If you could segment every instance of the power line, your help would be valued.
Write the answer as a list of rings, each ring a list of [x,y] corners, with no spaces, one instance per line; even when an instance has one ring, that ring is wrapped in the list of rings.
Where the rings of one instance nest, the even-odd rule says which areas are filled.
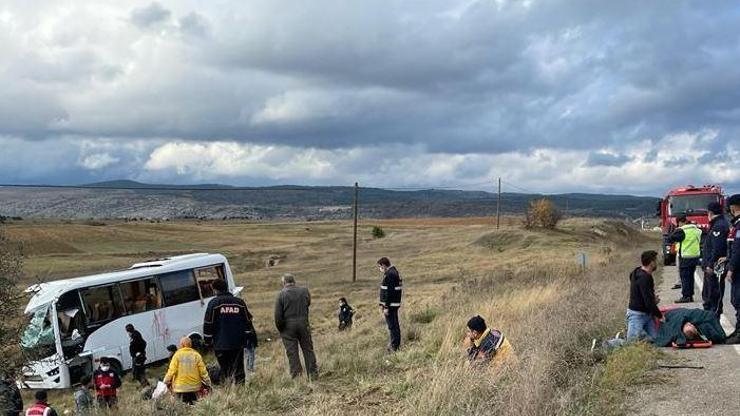
[[[507,181],[504,181],[502,180],[503,183],[517,190],[527,193],[534,194],[538,194],[538,192],[535,192],[530,190],[513,184]]]

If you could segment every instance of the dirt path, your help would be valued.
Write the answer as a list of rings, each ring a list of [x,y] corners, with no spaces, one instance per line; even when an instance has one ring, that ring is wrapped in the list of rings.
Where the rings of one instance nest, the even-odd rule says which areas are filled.
[[[683,350],[664,349],[670,358],[664,361],[679,365],[699,366],[703,369],[658,369],[649,375],[665,381],[649,385],[644,389],[634,392],[628,402],[634,403],[630,410],[630,414],[649,416],[688,415],[740,415],[740,346],[720,345],[709,349]],[[666,267],[663,271],[663,279],[657,291],[664,305],[670,304],[680,296],[680,290],[671,290],[671,286],[677,281],[677,267]],[[734,310],[731,305],[726,305],[722,323],[727,333],[731,332]],[[701,282],[697,275],[694,300],[701,301]],[[684,305],[691,308],[701,308],[701,302]]]

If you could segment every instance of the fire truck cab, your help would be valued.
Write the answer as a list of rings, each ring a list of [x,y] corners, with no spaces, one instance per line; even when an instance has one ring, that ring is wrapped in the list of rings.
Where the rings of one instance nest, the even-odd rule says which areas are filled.
[[[707,185],[699,187],[690,186],[671,189],[664,198],[658,202],[656,215],[661,218],[661,227],[663,235],[662,251],[664,256],[664,265],[676,265],[676,252],[674,245],[669,242],[669,237],[677,226],[677,216],[686,215],[688,220],[697,225],[706,234],[709,224],[707,206],[712,202],[721,202],[724,210],[725,199],[721,187],[717,185]]]

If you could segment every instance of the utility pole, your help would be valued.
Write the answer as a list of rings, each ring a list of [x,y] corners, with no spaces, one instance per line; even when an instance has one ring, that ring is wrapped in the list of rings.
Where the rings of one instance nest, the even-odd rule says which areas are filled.
[[[355,182],[354,189],[353,214],[353,260],[352,281],[355,282],[356,281],[357,259],[357,239],[358,217],[358,184],[359,183]]]
[[[497,195],[496,214],[496,229],[498,230],[500,227],[500,211],[501,191],[501,179],[499,176],[498,181],[498,191]]]

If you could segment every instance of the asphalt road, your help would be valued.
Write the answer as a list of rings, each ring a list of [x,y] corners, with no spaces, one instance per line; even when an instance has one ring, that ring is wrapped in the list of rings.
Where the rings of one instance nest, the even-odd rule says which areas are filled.
[[[701,367],[697,369],[682,368],[670,369],[661,368],[653,371],[649,374],[656,382],[636,386],[627,401],[629,405],[628,414],[647,416],[700,415],[740,415],[740,345],[718,345],[707,349],[696,349],[674,350],[670,348],[662,348],[666,355],[660,364],[683,365]],[[680,297],[680,290],[671,290],[678,277],[677,267],[667,267],[662,270],[663,281],[656,289],[662,301],[661,305],[668,305]],[[726,292],[724,314],[720,321],[728,334],[734,326],[734,309],[729,303]],[[680,305],[689,308],[701,308],[701,291],[703,275],[697,273],[694,299],[700,302]]]

